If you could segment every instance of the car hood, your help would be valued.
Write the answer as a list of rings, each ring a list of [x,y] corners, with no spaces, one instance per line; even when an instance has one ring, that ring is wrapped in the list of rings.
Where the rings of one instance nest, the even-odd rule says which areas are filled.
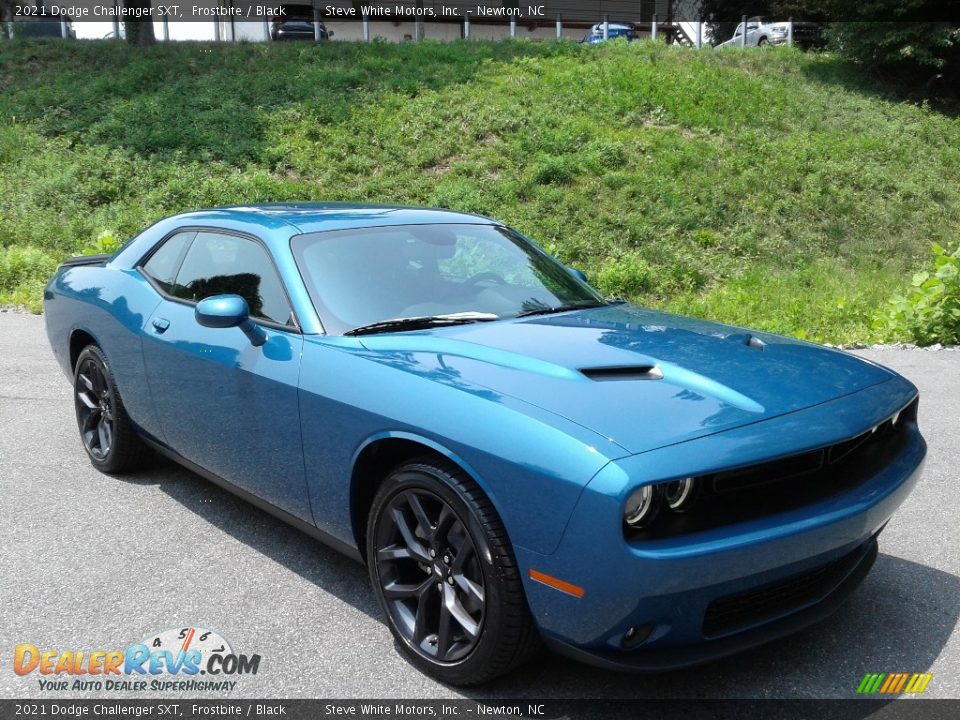
[[[625,303],[561,314],[424,331],[366,336],[360,338],[370,358],[465,389],[484,388],[484,396],[494,401],[504,396],[517,398],[572,421],[611,440],[630,453],[637,453],[785,414],[841,397],[892,378],[892,372],[848,354],[800,341],[643,309]]]

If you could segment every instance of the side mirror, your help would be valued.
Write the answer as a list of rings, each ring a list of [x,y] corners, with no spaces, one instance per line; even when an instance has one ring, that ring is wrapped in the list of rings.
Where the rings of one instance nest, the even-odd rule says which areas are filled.
[[[565,269],[573,276],[583,282],[589,284],[587,277],[583,272],[578,269],[569,266]]]
[[[254,346],[262,346],[266,341],[266,333],[249,318],[249,308],[244,298],[238,295],[226,294],[212,296],[201,300],[195,307],[195,320],[202,326],[212,328],[223,328],[238,327],[248,338]]]

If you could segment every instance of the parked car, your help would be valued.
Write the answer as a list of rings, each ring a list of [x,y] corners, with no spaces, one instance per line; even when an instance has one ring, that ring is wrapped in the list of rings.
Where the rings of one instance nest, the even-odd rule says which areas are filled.
[[[450,211],[382,206],[296,203],[204,210],[162,219],[111,255],[73,258],[60,266],[44,291],[46,329],[53,352],[71,382],[80,441],[93,466],[107,473],[129,473],[158,451],[368,566],[372,587],[399,647],[417,667],[450,684],[480,683],[518,666],[542,641],[558,651],[603,667],[644,670],[682,666],[741,651],[806,627],[830,614],[862,580],[877,557],[878,535],[917,482],[927,448],[917,426],[917,389],[891,370],[831,348],[611,301],[515,230],[487,218]]]
[[[788,42],[789,32],[789,21],[773,21],[768,18],[759,16],[749,18],[746,24],[746,36],[744,40],[744,23],[739,23],[736,28],[733,37],[729,40],[715,47],[741,46],[761,46],[784,44]],[[811,47],[817,45],[821,42],[821,30],[818,24],[810,22],[793,22],[793,43],[801,47]]]
[[[315,18],[313,6],[298,4],[285,4],[277,6],[277,13],[271,17],[270,31],[272,40],[278,41],[287,40],[313,40],[317,39],[315,24],[319,26],[319,37],[321,41],[330,39],[335,34],[328,30],[323,22]]]
[[[609,40],[623,37],[630,41],[640,38],[633,23],[610,22],[607,35]],[[603,23],[598,23],[593,25],[589,33],[584,37],[583,42],[591,45],[600,43],[604,41],[604,34]]]

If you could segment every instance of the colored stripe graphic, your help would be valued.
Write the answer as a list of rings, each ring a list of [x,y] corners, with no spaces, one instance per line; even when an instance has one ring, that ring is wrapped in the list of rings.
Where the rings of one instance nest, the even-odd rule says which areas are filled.
[[[877,692],[880,688],[881,684],[887,676],[885,673],[867,673],[858,688],[857,692],[863,694],[872,694]]]
[[[856,691],[859,695],[865,693],[872,682],[874,678],[874,674],[870,673],[867,673],[862,680]]]
[[[855,691],[859,694],[873,694],[877,693],[892,694],[906,693],[911,694],[918,694],[924,691],[932,679],[932,673],[866,673]]]
[[[913,692],[916,693],[923,693],[928,685],[932,679],[932,673],[926,673],[920,675],[917,683],[914,687]]]
[[[902,690],[910,675],[909,673],[902,673],[899,677],[894,689],[892,688],[890,692],[900,693]]]

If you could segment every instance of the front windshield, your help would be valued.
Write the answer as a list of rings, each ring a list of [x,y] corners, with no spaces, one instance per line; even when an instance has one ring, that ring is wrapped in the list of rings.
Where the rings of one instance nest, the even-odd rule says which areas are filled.
[[[296,236],[291,242],[295,258],[327,334],[339,334],[374,323],[403,318],[443,316],[460,313],[484,313],[501,319],[557,307],[599,305],[605,301],[590,288],[572,276],[565,267],[507,228],[491,225],[447,224],[439,225],[409,225],[332,231]]]

